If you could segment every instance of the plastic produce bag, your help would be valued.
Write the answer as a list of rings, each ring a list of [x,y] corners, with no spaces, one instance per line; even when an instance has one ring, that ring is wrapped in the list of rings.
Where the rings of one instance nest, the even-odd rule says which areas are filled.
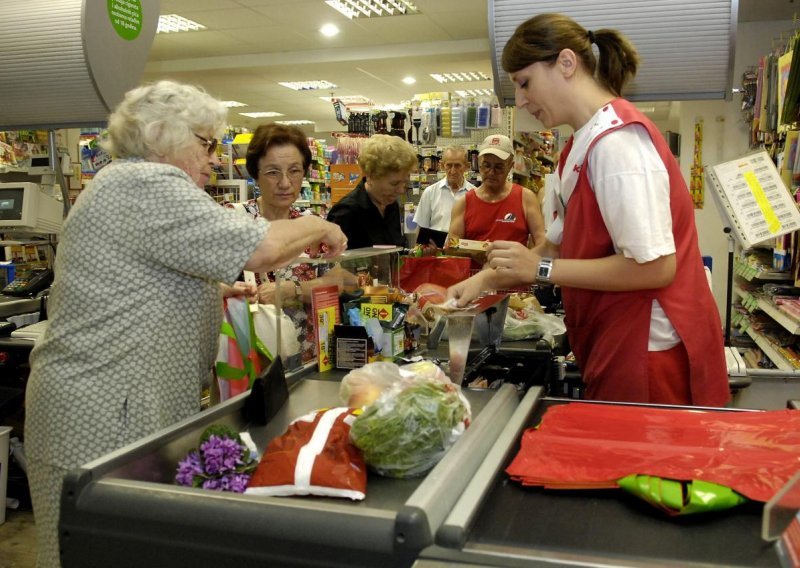
[[[361,450],[368,466],[381,475],[400,478],[419,476],[433,468],[460,436],[468,426],[471,415],[469,404],[457,386],[425,377],[412,377],[395,383],[357,417],[351,428],[350,436],[353,444]]]
[[[276,319],[277,306],[266,304],[258,304],[258,310],[253,313],[254,326],[255,334],[267,348],[270,353],[277,353],[277,332]],[[281,330],[281,349],[280,353],[282,357],[286,358],[299,352],[301,347],[297,338],[298,332],[289,316],[281,312],[280,322]]]
[[[389,362],[374,362],[350,371],[342,380],[340,384],[339,397],[342,403],[352,408],[360,408],[371,404],[386,390],[393,384],[401,379],[400,369],[396,364]]]
[[[502,336],[503,340],[520,340],[532,338],[546,338],[553,344],[553,338],[566,333],[566,328],[562,318],[552,314],[546,314],[531,308],[514,310],[507,310]]]

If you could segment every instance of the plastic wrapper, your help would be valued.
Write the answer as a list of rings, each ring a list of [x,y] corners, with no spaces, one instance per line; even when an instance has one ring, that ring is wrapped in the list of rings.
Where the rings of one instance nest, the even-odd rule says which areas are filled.
[[[700,480],[682,481],[644,475],[631,475],[617,481],[619,487],[628,492],[642,499],[671,516],[683,515],[728,509],[747,502],[747,499],[725,486]]]
[[[456,441],[468,426],[471,415],[469,404],[458,387],[451,383],[423,377],[413,377],[397,382],[357,417],[351,428],[351,440],[362,452],[368,466],[382,476],[403,478],[419,476],[430,470]]]
[[[554,406],[547,410],[539,427],[524,431],[519,452],[506,471],[510,476],[526,485],[537,485],[549,488],[585,488],[618,487],[618,480],[634,473],[683,481],[700,480],[725,486],[752,500],[767,501],[800,469],[800,410],[782,410],[755,412],[734,412],[573,403]]]
[[[351,408],[360,408],[371,404],[386,390],[401,378],[400,368],[396,364],[389,362],[373,362],[351,371],[340,382],[339,397],[341,402]]]
[[[363,500],[366,494],[367,476],[366,467],[361,453],[348,441],[355,410],[340,407],[312,412],[293,421],[283,435],[270,442],[248,484],[245,494],[277,496],[314,495],[349,498],[353,500]]]
[[[566,328],[562,318],[552,314],[546,314],[534,308],[524,308],[507,311],[502,336],[503,340],[520,340],[534,338],[544,338],[553,343],[553,338],[566,333]]]

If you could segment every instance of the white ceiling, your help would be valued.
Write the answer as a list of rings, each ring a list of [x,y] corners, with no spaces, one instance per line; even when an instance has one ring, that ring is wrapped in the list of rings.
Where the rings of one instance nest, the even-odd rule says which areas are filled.
[[[492,76],[487,0],[413,0],[420,13],[413,15],[349,20],[319,0],[161,0],[161,14],[178,14],[206,26],[207,30],[185,33],[156,35],[144,75],[145,81],[167,78],[200,85],[220,100],[237,100],[249,106],[230,110],[231,124],[252,128],[269,120],[312,120],[316,126],[308,128],[320,134],[347,130],[336,121],[333,106],[319,97],[332,95],[329,91],[294,91],[278,84],[283,81],[325,80],[339,86],[333,92],[336,97],[362,95],[378,105],[405,104],[417,93],[479,88],[493,89],[493,81],[441,84],[428,76],[432,73],[479,71]],[[740,0],[739,21],[792,19],[800,10],[791,0]],[[276,119],[253,119],[239,116],[239,112],[276,111],[285,115]],[[326,23],[334,23],[341,29],[340,34],[332,38],[323,37],[318,31]],[[416,77],[416,84],[408,86],[401,81],[407,74]]]

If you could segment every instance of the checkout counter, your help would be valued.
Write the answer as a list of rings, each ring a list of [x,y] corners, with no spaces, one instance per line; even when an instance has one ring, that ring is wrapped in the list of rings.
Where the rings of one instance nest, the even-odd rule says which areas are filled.
[[[366,499],[360,502],[324,497],[270,497],[221,493],[174,485],[173,480],[178,461],[193,447],[204,428],[216,422],[249,432],[260,450],[284,431],[291,420],[320,407],[338,406],[338,387],[344,371],[298,373],[289,377],[289,399],[265,427],[246,423],[242,413],[246,392],[170,428],[74,470],[67,476],[62,496],[61,539],[63,568],[154,565],[186,566],[368,566],[434,568],[449,566],[706,566],[781,566],[775,545],[761,540],[762,506],[753,504],[718,513],[672,518],[622,491],[554,491],[523,487],[509,480],[504,471],[517,451],[523,430],[535,425],[549,406],[569,403],[592,404],[553,396],[552,360],[535,344],[524,348],[472,349],[464,383],[472,374],[498,368],[535,379],[488,389],[463,389],[472,406],[473,423],[439,463],[422,478],[392,479],[369,473]],[[445,360],[446,350],[439,347],[426,355]],[[541,359],[519,359],[538,351]]]

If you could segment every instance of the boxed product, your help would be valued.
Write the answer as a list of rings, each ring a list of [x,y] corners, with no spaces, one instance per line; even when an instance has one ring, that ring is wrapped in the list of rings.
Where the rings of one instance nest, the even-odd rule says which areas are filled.
[[[486,256],[490,241],[482,241],[466,239],[450,236],[447,242],[447,253],[456,256],[467,256],[482,264],[486,261]]]

